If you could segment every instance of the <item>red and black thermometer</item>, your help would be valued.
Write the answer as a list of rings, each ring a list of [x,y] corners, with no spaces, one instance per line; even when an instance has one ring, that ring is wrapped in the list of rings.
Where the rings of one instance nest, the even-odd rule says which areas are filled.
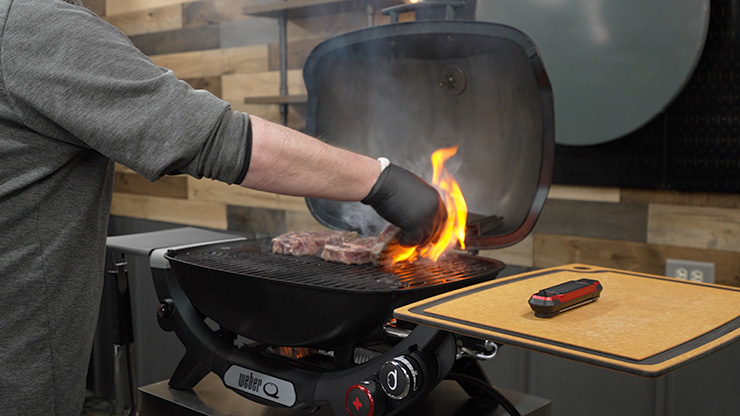
[[[597,300],[603,288],[599,281],[591,279],[585,279],[574,280],[563,283],[541,290],[530,297],[529,304],[537,317],[548,318],[565,311],[582,305]]]

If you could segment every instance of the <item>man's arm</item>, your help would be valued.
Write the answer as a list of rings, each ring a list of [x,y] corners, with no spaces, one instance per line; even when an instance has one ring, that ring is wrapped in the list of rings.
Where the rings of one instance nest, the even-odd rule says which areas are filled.
[[[360,201],[374,208],[378,214],[401,229],[399,237],[401,243],[407,245],[425,244],[438,236],[447,216],[445,205],[436,189],[417,176],[403,168],[393,165],[382,168],[379,161],[350,151],[332,146],[296,131],[250,115],[252,131],[251,159],[247,173],[241,185],[245,187],[284,194],[313,197],[343,201]]]
[[[342,201],[359,201],[367,196],[381,173],[381,165],[377,160],[344,149],[338,148],[284,126],[268,122],[251,114],[252,134],[252,148],[249,169],[241,185],[248,188],[289,195],[313,197]]]

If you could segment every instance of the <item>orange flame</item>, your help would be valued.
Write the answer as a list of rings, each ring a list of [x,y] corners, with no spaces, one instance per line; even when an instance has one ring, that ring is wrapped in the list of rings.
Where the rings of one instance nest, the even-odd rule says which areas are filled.
[[[440,149],[434,152],[431,157],[433,172],[432,184],[438,187],[447,209],[447,219],[436,242],[423,246],[403,247],[399,246],[394,247],[391,255],[393,264],[403,261],[414,261],[419,257],[424,257],[435,261],[448,250],[454,248],[455,244],[459,243],[461,248],[465,248],[465,238],[467,214],[467,205],[457,182],[444,167],[445,162],[457,153],[458,146]]]

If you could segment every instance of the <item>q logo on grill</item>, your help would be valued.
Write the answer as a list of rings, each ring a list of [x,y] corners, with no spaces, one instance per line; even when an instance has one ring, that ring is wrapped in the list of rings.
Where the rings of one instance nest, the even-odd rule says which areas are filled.
[[[269,382],[265,384],[263,388],[263,392],[268,396],[278,399],[279,398],[278,396],[279,390],[277,385],[271,382]]]
[[[388,388],[392,391],[396,391],[398,381],[397,370],[393,370],[388,373],[386,378],[387,380],[387,384]]]

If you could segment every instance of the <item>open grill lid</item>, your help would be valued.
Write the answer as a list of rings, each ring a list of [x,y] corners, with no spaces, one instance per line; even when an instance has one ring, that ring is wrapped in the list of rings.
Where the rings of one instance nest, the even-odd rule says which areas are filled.
[[[431,155],[436,149],[460,145],[457,153],[445,166],[459,183],[468,205],[469,213],[466,246],[471,249],[503,247],[520,241],[532,230],[546,197],[551,179],[554,143],[554,120],[552,91],[537,48],[525,34],[508,26],[474,21],[434,20],[391,24],[369,28],[329,39],[316,47],[309,56],[304,67],[304,78],[308,89],[307,132],[333,144],[375,157],[383,156],[428,180],[432,177]],[[359,203],[339,202],[308,198],[307,203],[312,214],[320,223],[335,229],[353,229],[365,234],[376,234],[387,224],[372,209]]]

